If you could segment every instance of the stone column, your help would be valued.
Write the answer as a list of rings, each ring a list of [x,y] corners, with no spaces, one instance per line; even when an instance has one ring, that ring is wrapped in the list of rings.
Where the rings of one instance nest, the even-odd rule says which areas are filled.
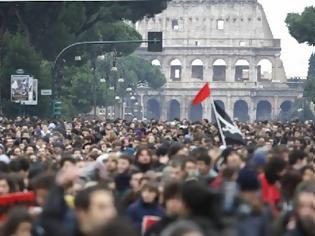
[[[160,98],[161,103],[160,106],[161,111],[161,115],[160,119],[163,121],[167,120],[167,119],[168,103],[166,97],[162,95]]]
[[[249,103],[249,114],[250,122],[254,122],[256,119],[256,107],[255,100],[254,102],[252,98]]]
[[[212,104],[211,106],[211,101],[212,100],[208,99],[203,103],[202,109],[203,107],[203,119],[209,119],[207,120],[211,121],[211,110]]]
[[[277,120],[279,116],[280,111],[279,102],[279,97],[276,95],[273,100],[274,100],[273,103],[272,112],[273,110],[272,118],[273,120]]]
[[[210,82],[213,81],[213,66],[211,65],[207,66],[205,66],[206,75],[205,80]]]
[[[226,81],[229,82],[234,82],[235,80],[235,66],[231,64],[228,64],[226,70]]]
[[[180,119],[182,120],[188,118],[188,108],[189,110],[186,97],[182,96],[184,97],[181,97],[180,102]]]

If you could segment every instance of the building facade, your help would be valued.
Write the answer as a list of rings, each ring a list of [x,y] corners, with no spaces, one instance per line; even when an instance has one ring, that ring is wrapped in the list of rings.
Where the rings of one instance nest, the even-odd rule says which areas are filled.
[[[302,93],[303,89],[301,85],[288,82],[282,62],[280,58],[281,48],[280,39],[274,39],[262,6],[255,0],[172,0],[166,10],[152,18],[146,18],[133,26],[142,34],[143,39],[147,39],[147,33],[151,31],[163,31],[163,52],[148,52],[144,44],[137,50],[137,54],[143,57],[161,69],[168,81],[160,90],[153,90],[143,87],[138,90],[144,112],[146,118],[169,120],[176,118],[187,119],[194,121],[212,117],[211,100],[209,99],[200,105],[192,106],[191,103],[194,97],[205,82],[209,82],[211,89],[211,97],[215,100],[233,117],[241,121],[270,120],[278,119],[281,114],[289,111],[293,103]]]

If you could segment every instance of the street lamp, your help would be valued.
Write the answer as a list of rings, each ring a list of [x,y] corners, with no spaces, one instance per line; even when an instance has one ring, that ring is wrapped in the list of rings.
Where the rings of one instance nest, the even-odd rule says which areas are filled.
[[[133,89],[129,87],[127,88],[126,89],[127,92],[131,92],[132,90]]]
[[[136,100],[135,96],[131,96],[130,99],[131,100],[133,101]]]
[[[118,83],[124,83],[124,79],[123,78],[119,78],[118,81]]]
[[[120,100],[120,98],[121,97],[117,96],[116,95],[115,100]]]
[[[109,89],[109,90],[114,91],[115,89],[115,87],[114,86],[110,86]]]

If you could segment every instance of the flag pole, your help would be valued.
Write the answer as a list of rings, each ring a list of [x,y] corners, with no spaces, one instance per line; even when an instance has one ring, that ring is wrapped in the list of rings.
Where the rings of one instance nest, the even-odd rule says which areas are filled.
[[[219,131],[221,136],[222,142],[225,147],[227,147],[226,143],[222,130],[222,128],[216,113],[217,113],[215,106],[214,101],[212,97],[210,97],[211,102],[213,109],[214,113],[214,117],[215,116]]]

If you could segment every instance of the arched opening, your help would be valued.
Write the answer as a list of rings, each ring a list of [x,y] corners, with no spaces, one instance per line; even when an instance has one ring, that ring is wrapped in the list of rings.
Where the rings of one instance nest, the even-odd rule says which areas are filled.
[[[213,64],[213,81],[225,81],[226,79],[226,62],[222,59],[217,59]]]
[[[248,81],[249,79],[249,64],[247,60],[238,60],[235,65],[235,81]]]
[[[180,119],[180,103],[176,100],[171,100],[169,104],[168,115],[168,120]]]
[[[225,110],[225,106],[223,101],[219,100],[215,100],[215,103],[223,110]],[[213,109],[212,108],[211,118],[212,122],[216,123],[216,120]]]
[[[203,80],[203,63],[200,59],[196,59],[192,62],[191,73],[191,77],[194,79],[198,79]]]
[[[272,64],[269,60],[265,59],[262,59],[257,65],[257,77],[258,81],[271,80],[272,80]]]
[[[264,121],[271,120],[271,114],[272,108],[271,104],[267,101],[260,101],[257,105],[256,116],[256,120],[259,121]]]
[[[245,122],[249,121],[248,106],[248,105],[245,101],[241,100],[238,101],[234,103],[234,109],[233,113],[234,119],[237,119],[238,121]]]
[[[284,101],[280,106],[280,110],[279,119],[284,122],[290,120],[291,114],[293,103],[290,101]]]
[[[147,103],[147,117],[148,119],[152,119],[159,120],[160,118],[161,111],[160,109],[160,105],[158,101],[156,99],[152,98],[153,99],[149,99]]]
[[[155,59],[151,61],[151,63],[153,66],[157,66],[160,67],[161,65],[160,61],[157,59]]]
[[[171,80],[176,81],[180,81],[181,79],[182,70],[182,66],[181,62],[177,59],[175,59],[171,61],[170,66],[170,76]]]
[[[189,120],[193,122],[197,121],[201,121],[203,117],[202,118],[203,114],[203,109],[201,104],[197,104],[199,105],[191,105],[190,108],[189,116]]]

